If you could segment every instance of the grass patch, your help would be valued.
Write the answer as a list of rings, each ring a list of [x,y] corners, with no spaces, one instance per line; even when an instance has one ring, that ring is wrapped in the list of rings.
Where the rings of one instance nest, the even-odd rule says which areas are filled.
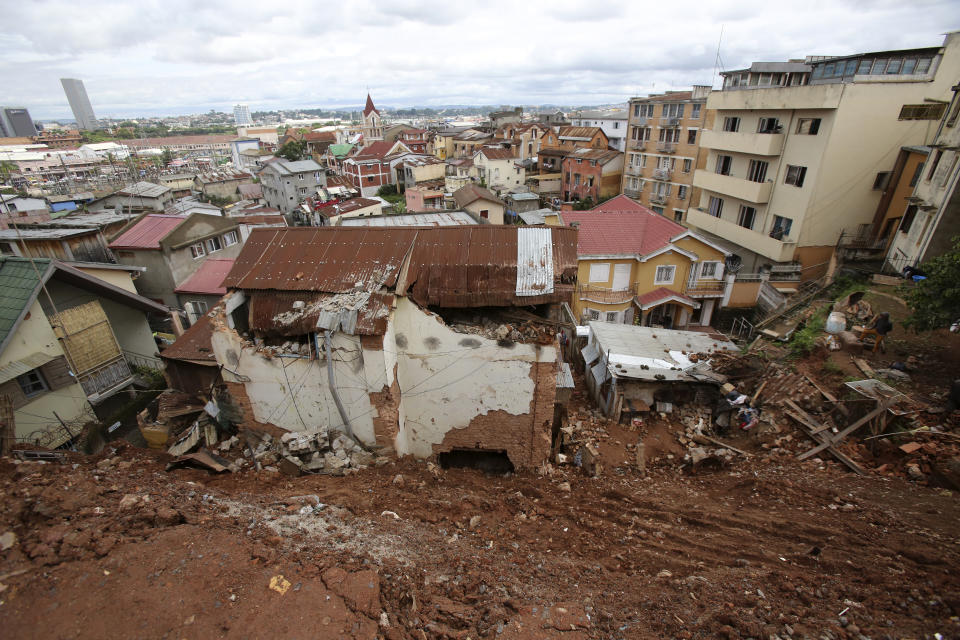
[[[832,308],[830,305],[825,305],[816,311],[806,322],[804,327],[794,332],[789,344],[790,356],[796,358],[804,357],[814,350],[816,344],[816,340],[823,332],[827,317]]]
[[[831,360],[825,360],[822,364],[822,370],[830,374],[838,374],[842,373],[843,369],[837,364]]]

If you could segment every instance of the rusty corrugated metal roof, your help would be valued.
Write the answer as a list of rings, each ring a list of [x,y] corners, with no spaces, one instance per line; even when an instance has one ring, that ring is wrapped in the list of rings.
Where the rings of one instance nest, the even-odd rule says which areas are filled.
[[[499,225],[468,225],[453,227],[407,228],[359,228],[341,227],[254,229],[224,283],[227,288],[249,291],[306,292],[333,294],[373,293],[396,290],[398,295],[407,295],[422,306],[457,307],[518,306],[567,301],[572,293],[577,269],[576,246],[577,231],[566,226],[541,230],[549,238],[552,263],[550,271],[545,264],[519,276],[525,292],[532,293],[535,283],[543,284],[542,292],[535,295],[518,295],[518,227]],[[281,311],[273,307],[253,319],[254,326],[264,326]],[[405,275],[398,291],[398,279],[405,265]],[[309,305],[308,297],[301,293],[296,298]],[[353,298],[345,296],[339,300],[349,303]],[[552,288],[546,286],[548,270]],[[362,312],[357,322],[363,323]]]
[[[341,330],[354,335],[381,335],[386,331],[387,319],[394,302],[394,295],[383,292],[355,292],[344,294],[297,292],[256,291],[250,294],[250,328],[267,334],[288,335],[301,335],[321,329]],[[301,309],[294,309],[295,302],[304,302]]]
[[[216,365],[216,359],[212,348],[211,341],[213,327],[210,318],[205,314],[170,346],[160,352],[160,358],[174,360],[187,360],[201,362],[208,362],[212,365]]]

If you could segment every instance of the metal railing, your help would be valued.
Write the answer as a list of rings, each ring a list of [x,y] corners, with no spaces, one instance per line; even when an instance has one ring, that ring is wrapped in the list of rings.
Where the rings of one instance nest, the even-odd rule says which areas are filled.
[[[131,367],[162,370],[162,362],[160,358],[155,356],[136,353],[124,350],[123,353],[125,359]]]
[[[666,204],[668,200],[668,196],[660,194],[651,194],[650,198],[650,202],[655,204],[662,205]]]
[[[109,391],[125,384],[132,380],[133,375],[127,362],[122,355],[116,359],[77,376],[77,379],[88,398],[95,400]]]
[[[628,175],[634,175],[638,176],[642,174],[642,166],[631,165],[627,164],[626,171]]]
[[[644,140],[635,140],[631,139],[629,142],[629,148],[633,150],[644,150],[648,142]]]
[[[663,181],[670,180],[671,176],[671,170],[666,168],[656,168],[653,173],[653,177],[654,179]]]
[[[661,126],[674,127],[678,126],[680,123],[680,117],[662,117],[660,122]]]
[[[776,265],[772,265],[770,268],[771,273],[790,273],[795,272],[799,273],[802,269],[802,264],[798,262],[791,262],[791,263]]]
[[[638,198],[642,193],[642,189],[630,188],[624,188],[624,195],[633,198]]]
[[[676,143],[670,143],[662,142],[657,144],[657,151],[664,153],[675,153],[676,149]]]
[[[715,296],[723,295],[726,287],[726,282],[722,280],[696,280],[687,283],[684,289],[684,293],[690,295]]]

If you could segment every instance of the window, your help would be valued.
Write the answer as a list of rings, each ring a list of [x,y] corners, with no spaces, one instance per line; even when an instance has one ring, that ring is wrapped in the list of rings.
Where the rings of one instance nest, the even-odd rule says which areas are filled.
[[[919,180],[922,174],[924,166],[924,162],[920,162],[917,166],[914,173],[913,177],[911,178],[909,186],[911,187],[915,187]]]
[[[221,249],[222,247],[221,242],[219,237],[214,237],[207,240],[206,242],[208,253],[212,253]]]
[[[942,150],[938,150],[935,155],[933,161],[927,174],[926,180],[930,181],[935,173],[942,157]]]
[[[729,176],[732,163],[732,157],[727,155],[718,155],[716,164],[715,173]]]
[[[687,144],[696,144],[697,130],[695,129],[688,130]]]
[[[574,185],[576,186],[580,185],[581,181],[581,174],[575,172],[574,177]]]
[[[801,166],[787,165],[787,170],[784,182],[786,184],[798,187],[802,187],[804,182],[806,171],[806,167]]]
[[[610,280],[610,263],[590,263],[589,282],[598,282],[605,283]]]
[[[17,380],[24,394],[27,398],[33,397],[49,389],[39,370],[34,370],[17,377]]]
[[[701,104],[696,103],[692,105],[692,109],[691,118],[694,119],[699,119],[701,114]]]
[[[481,209],[483,210],[480,210],[480,217],[485,219],[489,219],[489,210],[485,209]]]
[[[901,220],[899,230],[904,233],[908,234],[915,218],[918,209],[916,205],[909,205],[907,208]]]
[[[924,74],[928,72],[931,66],[932,60],[931,58],[920,58],[917,65],[915,72],[917,74]]]
[[[655,284],[673,284],[676,267],[673,265],[664,265],[656,267]]]
[[[740,207],[737,224],[742,227],[749,229],[752,229],[756,218],[756,209],[753,207],[742,205]]]
[[[685,105],[682,103],[670,103],[663,105],[662,112],[663,117],[670,117],[683,118],[684,110]]]
[[[724,120],[723,131],[728,132],[735,132],[739,131],[740,123],[740,117],[725,117]]]
[[[768,168],[768,162],[755,160],[750,160],[747,175],[747,180],[760,183],[765,182]]]
[[[873,190],[885,190],[889,182],[891,172],[878,172],[875,178],[873,186]]]
[[[195,313],[200,314],[206,314],[208,310],[208,305],[207,301],[197,300],[187,302],[193,307]]]
[[[223,243],[225,247],[232,246],[238,242],[237,233],[236,231],[231,231],[223,235]]]
[[[719,218],[721,217],[723,205],[723,199],[718,197],[711,196],[709,202],[709,207],[708,211],[711,216]]]
[[[885,58],[881,58],[879,59],[875,59],[871,70],[871,75],[878,75],[883,74],[887,65],[888,60]]]
[[[197,259],[204,256],[205,252],[203,242],[194,244],[190,248],[191,254],[193,259]]]
[[[821,121],[821,118],[800,118],[798,122],[796,133],[803,135],[815,135],[818,133]]]
[[[605,317],[606,321],[612,323],[619,322],[619,312],[606,312]]]
[[[690,173],[692,169],[692,159],[686,158],[688,159],[683,159],[682,170],[685,173]]]
[[[680,129],[672,128],[669,129],[659,128],[659,141],[669,143],[678,143],[680,136]]]
[[[652,206],[651,209],[657,214],[662,216],[664,213],[664,208],[661,206]]]
[[[857,67],[857,60],[848,60],[845,68],[843,72],[843,76],[850,76],[854,75]]]
[[[706,261],[702,263],[701,268],[700,277],[708,279],[719,279],[719,267],[720,263],[715,261]]]
[[[600,314],[601,313],[597,310],[593,309],[588,309],[586,310],[588,315],[591,320],[599,320]]]
[[[792,225],[792,220],[774,214],[774,221],[770,236],[778,240],[780,240],[789,235]]]
[[[688,188],[686,185],[679,185],[678,188],[677,197],[681,200],[685,200],[687,196],[687,192]]]
[[[674,221],[678,223],[682,223],[683,219],[683,215],[684,211],[682,210],[674,209]]]
[[[869,75],[872,64],[872,60],[861,60],[858,67],[857,72],[858,75]]]
[[[767,134],[778,133],[782,128],[777,118],[768,117],[766,118],[759,118],[758,133],[763,133]]]
[[[933,103],[929,104],[924,104],[902,105],[898,120],[939,120],[943,115],[946,108],[946,104],[940,103]]]
[[[903,63],[902,59],[892,59],[888,64],[886,70],[886,74],[899,74]]]

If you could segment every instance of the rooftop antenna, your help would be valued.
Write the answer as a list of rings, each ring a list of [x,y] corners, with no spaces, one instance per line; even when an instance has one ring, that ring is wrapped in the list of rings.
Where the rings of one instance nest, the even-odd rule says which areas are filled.
[[[722,64],[720,56],[720,52],[722,40],[724,25],[721,23],[721,27],[715,59],[714,73],[713,73],[711,81],[711,87],[716,83],[716,79],[718,74],[718,71],[722,68]]]

